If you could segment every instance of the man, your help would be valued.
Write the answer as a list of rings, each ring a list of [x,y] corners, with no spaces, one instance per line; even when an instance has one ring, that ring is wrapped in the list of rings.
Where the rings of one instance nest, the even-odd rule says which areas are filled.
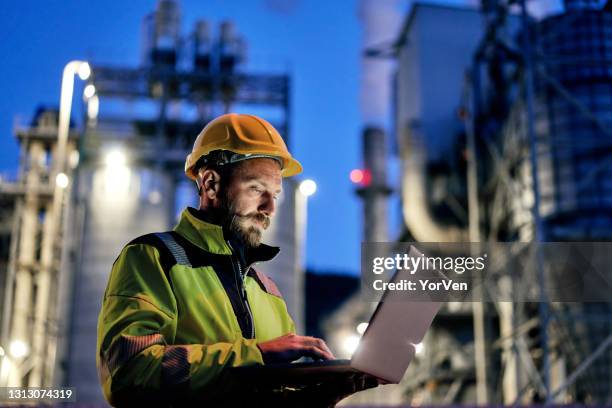
[[[199,209],[186,208],[173,231],[144,235],[126,245],[113,265],[99,318],[97,363],[105,396],[111,405],[187,406],[202,402],[210,406],[231,406],[282,403],[283,399],[327,405],[355,391],[376,385],[372,378],[341,378],[337,384],[328,384],[288,394],[254,392],[250,383],[240,383],[233,377],[231,367],[293,361],[299,358],[334,359],[324,340],[295,334],[295,327],[280,293],[270,278],[252,267],[257,263],[271,260],[280,250],[261,243],[262,234],[274,216],[283,178],[301,173],[301,164],[291,156],[278,132],[265,120],[252,115],[226,114],[210,122],[198,136],[185,165],[185,174],[196,182],[199,194]]]

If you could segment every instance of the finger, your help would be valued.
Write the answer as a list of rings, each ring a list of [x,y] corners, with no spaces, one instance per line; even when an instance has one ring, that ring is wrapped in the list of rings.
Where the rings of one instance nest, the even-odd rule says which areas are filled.
[[[322,351],[323,358],[327,360],[331,360],[335,359],[334,355],[332,353],[323,342],[323,345],[321,345],[318,341],[316,347],[321,353]]]
[[[315,345],[312,345],[304,344],[302,348],[303,355],[309,357],[329,360],[334,358],[331,355],[324,350],[319,348]]]
[[[319,347],[323,349],[329,353],[332,357],[334,360],[335,358],[335,357],[333,353],[329,348],[324,340],[320,339],[316,339],[319,341]]]
[[[334,358],[334,356],[328,351],[322,348],[321,349],[318,345],[314,347],[318,355],[322,358],[326,360],[333,360]]]
[[[323,352],[322,357],[323,358],[328,360],[335,359],[334,355],[333,354],[329,349],[323,340],[313,337],[305,337],[306,341],[312,346],[316,347],[318,351],[319,350]]]

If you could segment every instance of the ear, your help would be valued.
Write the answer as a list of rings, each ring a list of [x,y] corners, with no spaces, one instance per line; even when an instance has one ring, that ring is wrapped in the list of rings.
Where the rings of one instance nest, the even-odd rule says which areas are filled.
[[[205,197],[211,200],[217,199],[220,189],[220,176],[215,170],[209,169],[199,169],[196,179],[196,182],[198,186],[199,194],[201,197]]]

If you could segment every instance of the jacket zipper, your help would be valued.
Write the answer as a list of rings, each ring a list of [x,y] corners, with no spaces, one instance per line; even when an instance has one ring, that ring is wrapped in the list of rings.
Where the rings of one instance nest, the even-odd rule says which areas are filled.
[[[246,273],[243,278],[242,272],[242,268],[238,260],[236,263],[238,267],[239,275],[241,279],[241,284],[239,289],[241,290],[241,297],[248,313],[251,324],[251,328],[250,337],[251,339],[255,338],[255,334],[254,321],[247,298],[245,284],[244,280],[246,279]]]
[[[231,257],[235,277],[236,287],[241,297],[241,300],[247,312],[251,324],[250,337],[251,339],[255,338],[255,332],[254,321],[253,316],[248,303],[248,299],[246,295],[246,290],[244,282],[246,278],[246,273],[244,277],[242,275],[242,268],[238,259],[233,255]],[[233,265],[236,265],[238,269],[238,275],[236,278],[236,271]],[[233,248],[228,240],[227,242],[229,246],[233,251]],[[240,284],[238,283],[238,276],[240,280]],[[247,272],[250,267],[250,264],[248,269],[247,267]]]

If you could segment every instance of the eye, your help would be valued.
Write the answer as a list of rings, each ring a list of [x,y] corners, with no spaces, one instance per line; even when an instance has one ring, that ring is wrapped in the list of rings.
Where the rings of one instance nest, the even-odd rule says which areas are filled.
[[[251,186],[253,187],[250,187],[250,190],[258,194],[260,194],[264,191],[259,188],[255,186]]]

